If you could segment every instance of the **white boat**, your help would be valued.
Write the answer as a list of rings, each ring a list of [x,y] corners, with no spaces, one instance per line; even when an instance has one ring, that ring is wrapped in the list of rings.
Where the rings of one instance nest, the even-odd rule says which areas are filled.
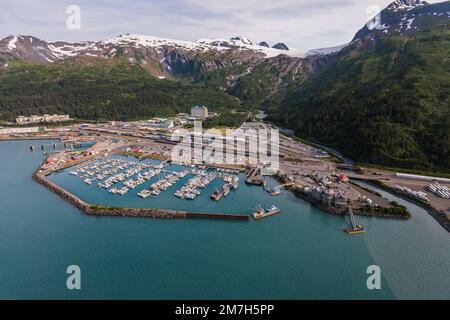
[[[230,188],[228,184],[225,184],[223,187],[223,195],[226,196],[229,194],[230,190]]]
[[[231,184],[233,188],[234,189],[236,190],[239,186],[239,178],[238,176],[234,176],[232,179],[232,183]]]
[[[145,189],[143,190],[142,191],[138,193],[138,196],[144,199],[148,198],[151,194],[151,192],[149,190]]]

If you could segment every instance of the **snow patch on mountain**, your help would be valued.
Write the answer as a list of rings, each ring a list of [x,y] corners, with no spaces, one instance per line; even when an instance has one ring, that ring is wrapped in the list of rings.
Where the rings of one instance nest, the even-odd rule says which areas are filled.
[[[338,52],[342,49],[348,45],[349,44],[343,44],[345,45],[341,45],[333,47],[322,48],[316,49],[312,49],[306,52],[306,56],[319,55],[326,55]]]
[[[17,35],[13,35],[12,39],[8,42],[7,46],[9,50],[13,50],[17,48],[16,44],[18,40],[18,36]]]
[[[405,10],[410,10],[417,7],[426,5],[430,4],[428,2],[419,0],[396,0],[387,7],[387,9],[388,9],[396,11]]]
[[[208,38],[197,40],[197,43],[200,43],[222,49],[233,49],[250,50],[262,53],[268,58],[277,56],[283,54],[294,57],[302,57],[306,54],[304,50],[294,49],[290,49],[286,50],[268,47],[267,42],[262,42],[259,44],[254,43],[249,39],[245,37],[241,36],[229,38],[222,38],[210,39]]]
[[[195,42],[190,41],[176,40],[143,35],[135,34],[128,34],[126,35],[122,35],[109,39],[101,41],[97,44],[104,45],[112,44],[115,45],[127,45],[131,44],[142,47],[151,47],[156,48],[164,46],[182,47],[186,49],[192,49],[190,50],[198,49],[207,50],[212,48]]]

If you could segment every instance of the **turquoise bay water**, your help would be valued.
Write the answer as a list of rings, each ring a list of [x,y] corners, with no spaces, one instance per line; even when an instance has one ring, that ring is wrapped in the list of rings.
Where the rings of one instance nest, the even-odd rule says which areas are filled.
[[[366,235],[348,236],[341,230],[348,225],[347,219],[324,214],[286,191],[279,197],[271,197],[260,188],[247,186],[241,181],[239,189],[217,204],[209,199],[209,192],[203,192],[200,198],[192,202],[174,198],[172,188],[155,198],[143,200],[135,194],[150,182],[122,197],[110,194],[94,185],[88,186],[65,172],[50,177],[87,201],[108,205],[160,207],[205,212],[248,213],[258,203],[265,205],[275,203],[283,210],[282,214],[257,222],[206,220],[163,220],[139,218],[99,217],[87,216],[32,180],[31,175],[44,158],[41,152],[29,152],[30,141],[0,142],[0,298],[49,298],[76,299],[80,298],[195,299],[355,299],[449,298],[450,237],[425,211],[409,203],[414,218],[407,222],[367,218],[357,218],[368,230]],[[66,290],[66,267],[73,264],[79,265],[82,271],[82,289],[77,291]],[[368,290],[366,286],[366,268],[373,264],[380,265],[382,273],[382,290]]]

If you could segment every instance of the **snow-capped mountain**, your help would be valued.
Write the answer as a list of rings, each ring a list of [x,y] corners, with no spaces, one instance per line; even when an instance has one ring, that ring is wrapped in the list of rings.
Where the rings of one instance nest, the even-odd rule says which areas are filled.
[[[0,56],[3,56],[5,58],[17,58],[25,60],[47,62],[51,62],[55,61],[59,59],[57,53],[52,50],[47,42],[41,40],[35,37],[29,36],[16,35],[12,35],[0,40]]]
[[[347,45],[305,51],[293,49],[280,42],[272,46],[265,41],[255,42],[246,37],[240,36],[230,38],[202,39],[195,41],[187,41],[132,34],[127,34],[100,41],[89,41],[74,43],[61,41],[47,42],[32,36],[12,35],[0,40],[0,71],[11,67],[8,61],[15,58],[30,61],[50,63],[78,57],[86,63],[93,59],[83,59],[87,57],[108,58],[121,57],[145,69],[157,78],[176,77],[190,78],[196,81],[208,78],[208,72],[225,69],[226,77],[224,84],[220,86],[221,90],[225,90],[236,85],[240,79],[251,75],[255,68],[272,74],[275,91],[298,79],[304,79],[306,74],[312,73],[329,63],[339,54],[345,54]],[[373,44],[377,37],[392,36],[407,36],[415,32],[419,32],[429,25],[447,23],[450,16],[450,1],[434,4],[416,0],[397,0],[384,9],[380,15],[382,21],[372,29],[366,25],[357,33],[351,44],[360,47]],[[250,82],[255,83],[253,78]]]
[[[396,0],[387,7],[387,9],[396,11],[401,10],[408,10],[412,9],[416,7],[427,5],[429,4],[428,2],[419,0]]]
[[[270,48],[263,45],[256,44],[247,38],[239,36],[228,39],[202,39],[198,41],[189,41],[177,40],[134,34],[127,34],[100,41],[91,41],[75,43],[71,43],[62,41],[50,42],[45,41],[32,36],[18,35],[12,35],[0,40],[0,54],[23,59],[41,62],[53,62],[76,56],[114,57],[119,52],[132,57],[138,51],[142,51],[162,58],[167,51],[173,49],[177,49],[182,52],[199,53],[212,51],[219,53],[220,51],[233,49],[236,51],[250,51],[264,58],[274,57],[281,54],[286,54],[292,56],[301,56],[303,53],[295,50],[291,51],[285,48]]]
[[[230,38],[204,39],[197,40],[197,42],[221,48],[235,48],[252,50],[254,51],[263,53],[267,57],[273,57],[277,56],[281,54],[285,54],[294,57],[300,57],[304,56],[304,52],[300,50],[291,50],[283,43],[278,43],[272,47],[265,41],[261,42],[257,44],[253,42],[249,39],[245,37],[240,36]]]
[[[349,44],[343,44],[345,45],[341,45],[333,47],[322,48],[316,49],[312,49],[308,51],[307,51],[306,55],[308,56],[313,55],[326,55],[339,52],[342,49],[348,45]]]
[[[428,25],[442,22],[447,23],[450,16],[450,1],[439,3],[431,4],[425,1],[417,0],[396,0],[383,10],[379,14],[378,18],[375,18],[362,28],[355,36],[352,42],[362,39],[368,36],[376,37],[386,35],[405,36],[423,30]]]

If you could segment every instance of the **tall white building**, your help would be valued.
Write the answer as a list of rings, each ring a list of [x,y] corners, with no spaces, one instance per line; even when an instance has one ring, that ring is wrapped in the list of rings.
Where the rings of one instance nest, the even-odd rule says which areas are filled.
[[[208,116],[208,110],[207,108],[203,106],[199,107],[200,106],[195,106],[191,108],[191,116],[197,118],[206,119]]]

